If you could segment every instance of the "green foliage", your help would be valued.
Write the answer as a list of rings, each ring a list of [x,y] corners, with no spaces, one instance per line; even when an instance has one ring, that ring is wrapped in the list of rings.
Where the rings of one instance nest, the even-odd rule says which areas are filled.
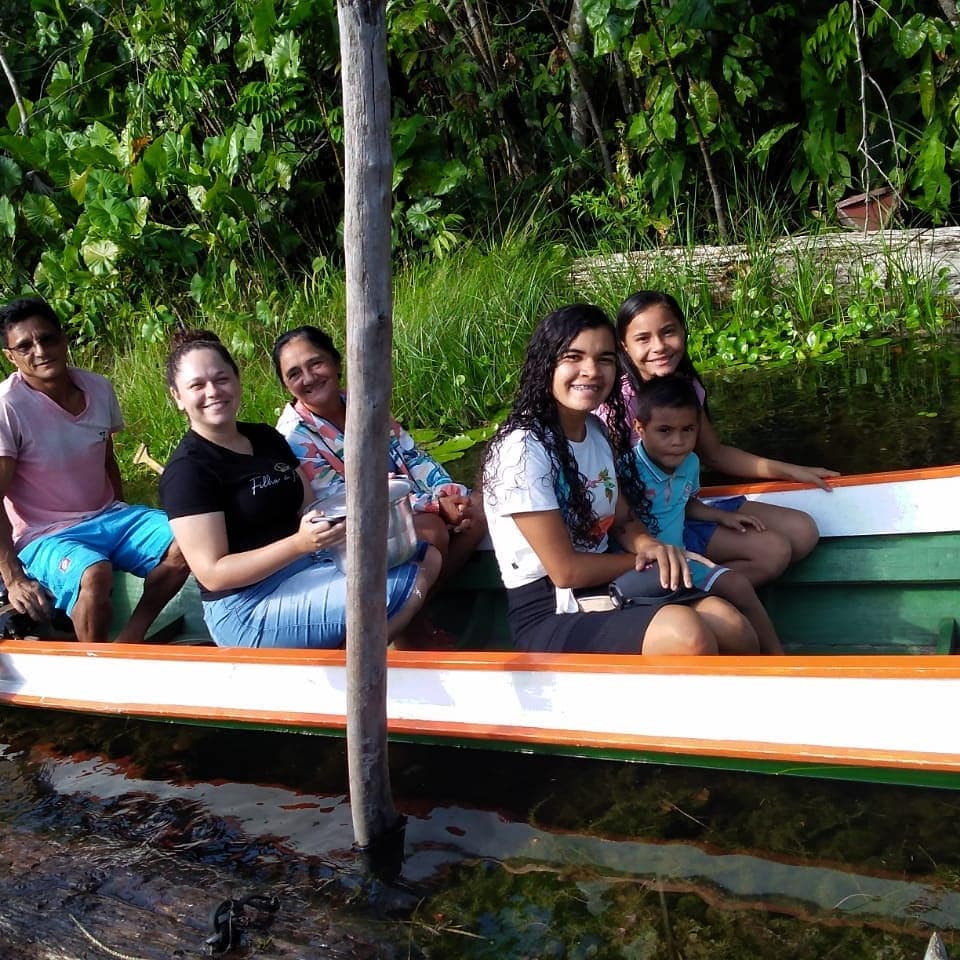
[[[803,132],[803,164],[795,169],[791,185],[802,195],[837,198],[846,191],[889,183],[939,223],[947,216],[951,203],[950,171],[960,157],[957,126],[950,120],[960,108],[960,78],[956,69],[958,33],[932,4],[907,1],[892,9],[889,4],[846,0],[831,6],[804,43],[800,90],[808,107],[808,121]]]
[[[573,226],[592,248],[615,250],[664,241],[692,242],[715,236],[718,207],[742,239],[758,214],[777,204],[780,231],[809,225],[809,206],[827,210],[840,195],[889,180],[928,221],[949,218],[960,155],[960,78],[956,31],[929,0],[753,3],[743,0],[582,0],[583,29],[569,19],[579,5],[391,0],[387,10],[393,146],[393,238],[399,264],[448,261],[451,278],[475,257],[476,245],[529,218],[556,235]],[[338,28],[334,0],[243,0],[223,6],[207,0],[96,0],[83,4],[23,0],[0,22],[0,39],[29,117],[25,132],[9,84],[0,78],[0,295],[39,291],[71,318],[82,336],[94,339],[127,322],[129,334],[159,340],[176,320],[220,316],[232,323],[260,302],[276,316],[278,291],[313,285],[341,262],[343,116]],[[721,355],[766,356],[764,333],[745,329]],[[504,303],[504,317],[530,315],[522,291],[519,302]],[[571,125],[576,89],[583,92],[583,128]],[[485,395],[484,374],[459,371]],[[441,317],[438,336],[453,339]],[[797,354],[817,349],[796,341]]]

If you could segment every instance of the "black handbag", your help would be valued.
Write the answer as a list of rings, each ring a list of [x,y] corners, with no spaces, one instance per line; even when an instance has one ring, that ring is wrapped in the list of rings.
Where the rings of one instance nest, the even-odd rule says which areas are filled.
[[[624,609],[633,606],[649,606],[676,603],[686,604],[709,595],[705,592],[696,588],[688,588],[682,585],[676,591],[661,586],[659,566],[655,563],[640,571],[631,570],[617,577],[609,586],[609,592],[612,603],[617,609]]]

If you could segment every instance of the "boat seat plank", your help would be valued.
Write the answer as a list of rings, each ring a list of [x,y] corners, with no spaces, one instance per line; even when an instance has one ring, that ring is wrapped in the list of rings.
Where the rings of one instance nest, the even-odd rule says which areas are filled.
[[[810,556],[787,570],[778,582],[785,585],[839,583],[896,583],[955,582],[960,565],[960,539],[953,532],[916,535],[892,535],[822,540]]]

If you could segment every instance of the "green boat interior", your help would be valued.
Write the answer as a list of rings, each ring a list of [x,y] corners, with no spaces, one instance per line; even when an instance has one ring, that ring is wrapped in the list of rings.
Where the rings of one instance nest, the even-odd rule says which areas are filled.
[[[780,579],[759,591],[788,653],[798,654],[948,654],[958,649],[957,602],[960,585],[960,540],[955,533],[939,533],[823,539],[810,557],[792,566]],[[472,559],[454,583],[432,601],[430,616],[436,623],[459,637],[463,649],[510,649],[505,597],[494,559],[489,553]]]
[[[812,555],[789,569],[785,575],[760,592],[789,654],[945,654],[957,652],[959,644],[957,592],[960,587],[960,540],[955,533],[939,533],[823,539]],[[452,583],[430,601],[428,614],[433,623],[457,637],[460,650],[509,650],[511,645],[506,616],[506,599],[492,552],[476,554]],[[202,619],[197,585],[190,582],[155,621],[150,640],[157,643],[210,644]],[[121,574],[115,578],[113,632],[117,633],[138,600],[141,580]]]

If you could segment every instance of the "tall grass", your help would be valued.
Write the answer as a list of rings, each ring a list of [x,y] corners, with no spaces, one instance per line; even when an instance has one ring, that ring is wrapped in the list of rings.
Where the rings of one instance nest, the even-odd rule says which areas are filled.
[[[410,428],[448,438],[496,420],[512,398],[526,342],[536,320],[562,304],[582,300],[596,303],[613,315],[623,298],[638,288],[664,289],[678,296],[688,315],[691,356],[704,369],[837,357],[845,342],[907,334],[934,334],[957,317],[957,303],[948,296],[944,279],[891,254],[880,271],[869,267],[850,280],[839,263],[827,264],[802,242],[788,265],[772,253],[777,237],[763,234],[763,221],[741,226],[750,257],[723,277],[721,285],[688,246],[678,257],[649,246],[647,261],[610,265],[598,260],[571,273],[579,249],[574,238],[567,245],[521,230],[498,243],[465,245],[444,259],[403,264],[394,276],[394,414]],[[241,417],[273,423],[286,398],[272,370],[268,353],[277,335],[301,323],[314,323],[326,329],[342,349],[345,345],[345,286],[342,274],[321,264],[315,274],[300,283],[250,282],[242,291],[224,281],[222,289],[208,292],[192,317],[177,309],[188,325],[212,328],[231,349],[241,367],[245,394]],[[116,440],[124,475],[147,478],[130,460],[141,441],[162,461],[184,432],[184,423],[168,397],[162,371],[174,316],[157,303],[143,304],[106,324],[106,332],[74,349],[74,362],[105,372],[116,385],[129,429]]]

